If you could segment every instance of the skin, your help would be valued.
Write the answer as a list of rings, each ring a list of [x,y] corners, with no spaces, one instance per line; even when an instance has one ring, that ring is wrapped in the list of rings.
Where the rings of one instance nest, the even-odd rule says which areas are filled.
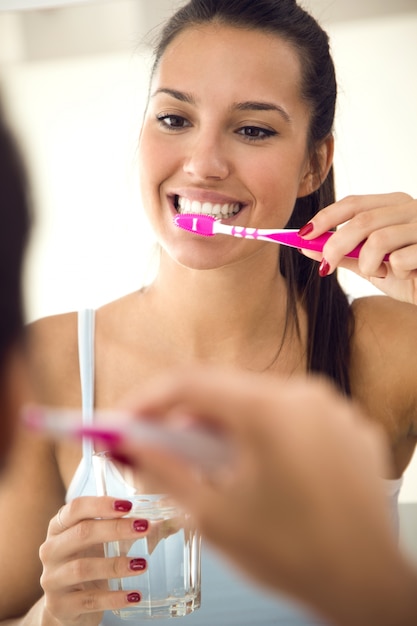
[[[1,434],[0,441],[0,472],[7,464],[11,447],[11,443],[15,435],[16,423],[17,425],[21,405],[33,395],[28,374],[26,360],[26,354],[24,354],[20,345],[14,345],[7,350],[0,372],[0,403],[1,411],[0,430]]]
[[[242,61],[242,33],[238,30],[212,26],[208,28],[187,30],[167,50],[154,78],[140,143],[141,187],[146,211],[161,244],[170,256],[189,267],[210,268],[219,266],[218,251],[224,265],[258,254],[277,256],[274,248],[266,245],[258,246],[247,240],[237,243],[218,239],[207,244],[201,237],[190,238],[189,234],[174,232],[171,219],[176,213],[172,197],[176,194],[202,202],[238,202],[244,205],[239,215],[239,223],[246,226],[269,227],[284,227],[290,217],[296,198],[312,191],[311,164],[305,143],[310,119],[308,108],[299,96],[300,74],[299,61],[289,46],[275,36],[261,35],[255,31],[245,31],[246,50]],[[204,73],[190,52],[200,46],[203,52],[210,46],[210,56],[204,55]],[[254,53],[261,37],[264,48],[270,51],[262,64]],[[257,110],[253,104],[253,93],[256,101],[270,105],[268,110]],[[331,155],[332,142],[323,146]],[[286,72],[276,72],[276,66],[286,68]],[[223,30],[227,30],[227,37],[222,37]],[[217,84],[213,90],[214,76]],[[178,78],[178,66],[182,70]]]
[[[337,267],[345,267],[366,279],[392,298],[373,297],[358,299],[353,305],[357,327],[353,344],[352,383],[355,396],[373,419],[383,425],[389,437],[393,453],[393,476],[400,476],[409,462],[414,452],[417,432],[416,419],[417,408],[415,395],[412,391],[412,372],[407,371],[407,358],[413,359],[416,327],[415,308],[417,301],[417,248],[415,242],[417,234],[416,201],[406,194],[393,193],[373,196],[348,197],[320,211],[311,222],[312,229],[306,238],[311,238],[337,226],[342,225],[323,249],[323,256],[308,252],[303,252],[316,260],[325,259],[329,264],[331,273]],[[346,252],[363,240],[366,240],[358,260],[343,257]],[[382,263],[385,253],[390,253],[390,263]],[[378,394],[370,394],[369,389],[377,388]],[[401,307],[393,298],[403,301]],[[375,388],[376,376],[380,380]],[[403,323],[407,329],[404,333]]]
[[[238,200],[244,206],[239,214],[227,221],[245,226],[284,226],[297,196],[311,192],[331,164],[333,141],[329,137],[318,147],[320,172],[313,169],[306,149],[309,112],[299,94],[300,68],[297,54],[289,45],[267,34],[209,26],[183,32],[168,48],[155,75],[140,140],[141,182],[144,205],[162,247],[160,270],[154,284],[98,309],[96,320],[96,372],[95,403],[98,408],[115,407],[122,397],[165,369],[203,361],[268,373],[278,380],[305,375],[306,316],[300,305],[300,341],[291,328],[279,353],[286,307],[286,284],[277,269],[277,247],[264,242],[236,241],[224,236],[208,240],[179,230],[172,223],[174,194],[210,201]],[[66,506],[61,514],[69,530],[58,530],[56,516],[81,457],[80,445],[61,442],[35,441],[21,433],[7,479],[0,487],[2,516],[0,584],[5,591],[0,598],[0,618],[4,623],[82,625],[98,624],[102,610],[127,605],[126,598],[97,587],[108,566],[103,559],[96,560],[95,545],[102,543],[103,521],[94,518],[105,516],[108,533],[134,532],[100,498]],[[354,303],[357,328],[353,341],[352,381],[353,395],[374,420],[386,428],[392,453],[391,476],[401,476],[415,447],[417,391],[413,374],[417,366],[417,356],[410,347],[417,342],[416,310],[413,304],[373,297]],[[32,371],[41,403],[79,408],[81,404],[75,312],[38,321],[31,327]],[[283,107],[293,123],[277,110],[236,109],[236,104],[255,100]],[[179,116],[187,121],[186,129],[171,130],[154,116]],[[15,519],[26,519],[30,510],[30,531],[23,536]],[[79,535],[88,526],[88,552],[79,549]],[[384,197],[370,196],[377,215],[384,211]],[[68,568],[78,571],[78,581],[58,575]],[[192,96],[192,102],[173,96],[171,90]],[[338,203],[331,208],[337,222],[342,209]],[[365,198],[358,198],[355,204],[360,215]],[[412,211],[417,220],[417,203],[412,201]],[[357,228],[355,245],[364,234]]]
[[[399,553],[387,515],[386,502],[379,477],[387,471],[389,464],[385,434],[366,419],[356,405],[344,401],[324,380],[306,380],[295,377],[290,381],[225,368],[200,366],[169,373],[155,380],[125,402],[124,408],[137,415],[164,422],[174,421],[185,414],[193,422],[213,430],[233,443],[234,463],[226,472],[220,465],[214,475],[203,475],[174,453],[127,439],[117,450],[150,474],[164,492],[172,493],[195,517],[205,536],[251,577],[274,590],[284,592],[303,602],[333,624],[367,626],[414,625],[417,614],[417,578],[415,569]]]

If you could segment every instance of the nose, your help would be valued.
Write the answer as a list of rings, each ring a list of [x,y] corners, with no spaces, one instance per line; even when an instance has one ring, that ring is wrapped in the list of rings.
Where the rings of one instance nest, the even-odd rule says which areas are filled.
[[[188,174],[197,179],[203,180],[212,179],[223,180],[228,176],[230,169],[226,151],[220,139],[201,134],[194,139],[194,143],[189,147],[189,152],[184,161],[183,169]]]

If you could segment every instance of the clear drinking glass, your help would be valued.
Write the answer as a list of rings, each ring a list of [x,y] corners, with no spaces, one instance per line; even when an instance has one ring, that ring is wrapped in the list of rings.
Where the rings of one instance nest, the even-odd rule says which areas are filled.
[[[112,590],[139,590],[142,600],[136,605],[113,612],[123,619],[165,617],[181,617],[199,608],[201,599],[200,535],[193,524],[189,515],[183,511],[166,495],[152,493],[151,487],[145,483],[139,473],[133,472],[130,467],[119,466],[114,463],[107,452],[93,454],[93,464],[98,495],[107,495],[129,500],[133,503],[132,510],[125,516],[149,520],[150,529],[145,537],[137,540],[112,541],[104,545],[106,557],[126,556],[133,558],[141,557],[147,559],[147,570],[139,575],[125,578],[110,579],[109,585]]]

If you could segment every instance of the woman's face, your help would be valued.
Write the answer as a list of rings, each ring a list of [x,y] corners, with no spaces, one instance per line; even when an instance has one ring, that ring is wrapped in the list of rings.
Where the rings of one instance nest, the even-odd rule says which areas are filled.
[[[214,213],[227,223],[258,228],[284,227],[292,212],[297,197],[311,192],[310,164],[307,146],[309,110],[300,93],[301,70],[299,57],[292,46],[277,36],[256,31],[211,24],[184,30],[167,48],[154,75],[140,140],[140,172],[142,196],[145,209],[162,247],[180,263],[195,267],[207,268],[233,262],[270,244],[224,237],[204,238],[173,226],[173,217],[177,212]]]

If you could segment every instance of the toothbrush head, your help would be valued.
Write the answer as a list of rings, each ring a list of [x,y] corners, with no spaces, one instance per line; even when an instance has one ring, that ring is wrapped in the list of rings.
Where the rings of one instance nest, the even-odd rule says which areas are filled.
[[[215,233],[215,228],[216,218],[210,215],[200,214],[177,214],[173,220],[175,225],[181,228],[200,235],[207,236],[213,236]]]

